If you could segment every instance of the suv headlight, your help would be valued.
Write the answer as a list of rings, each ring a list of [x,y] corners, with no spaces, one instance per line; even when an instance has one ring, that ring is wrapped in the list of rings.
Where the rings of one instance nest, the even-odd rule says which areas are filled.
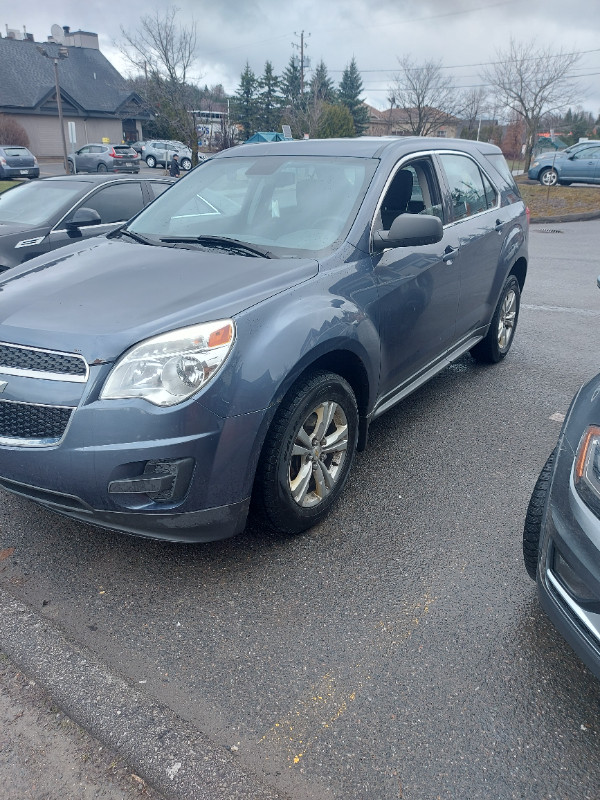
[[[577,450],[574,471],[574,481],[577,492],[593,513],[600,517],[600,426],[589,426],[583,436]]]
[[[100,399],[142,398],[158,406],[172,406],[184,401],[208,383],[224,362],[233,344],[235,337],[235,327],[232,319],[191,326],[166,333],[141,342],[130,349],[118,360],[108,377],[100,395]]]

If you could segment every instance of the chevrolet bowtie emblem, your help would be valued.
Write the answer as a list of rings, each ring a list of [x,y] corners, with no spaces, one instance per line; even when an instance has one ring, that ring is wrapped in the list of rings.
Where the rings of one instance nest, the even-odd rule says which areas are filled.
[[[6,387],[7,385],[7,381],[0,381],[0,393],[2,393]]]

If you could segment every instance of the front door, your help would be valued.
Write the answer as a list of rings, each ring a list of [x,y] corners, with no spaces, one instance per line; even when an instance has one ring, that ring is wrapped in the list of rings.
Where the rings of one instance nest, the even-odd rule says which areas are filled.
[[[451,250],[446,250],[448,243],[445,233],[443,240],[433,245],[391,248],[373,256],[374,272],[378,286],[378,310],[381,344],[381,365],[380,396],[386,397],[437,360],[454,342],[459,290],[459,276]],[[440,188],[433,163],[429,157],[422,157],[406,163],[397,171],[383,196],[375,222],[375,228],[389,229],[392,219],[399,214],[429,214],[440,216],[444,222]]]

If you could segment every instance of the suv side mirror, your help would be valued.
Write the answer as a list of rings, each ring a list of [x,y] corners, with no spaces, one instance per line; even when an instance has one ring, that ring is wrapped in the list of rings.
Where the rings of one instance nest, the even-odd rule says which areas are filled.
[[[70,231],[78,230],[79,228],[90,225],[99,225],[102,221],[100,216],[96,210],[86,207],[82,207],[76,210],[71,220],[66,223],[66,229]]]
[[[441,221],[438,217],[430,215],[416,215],[404,213],[394,219],[389,231],[381,230],[374,232],[373,239],[374,250],[382,250],[387,248],[396,247],[421,246],[436,243],[443,239],[443,226]]]

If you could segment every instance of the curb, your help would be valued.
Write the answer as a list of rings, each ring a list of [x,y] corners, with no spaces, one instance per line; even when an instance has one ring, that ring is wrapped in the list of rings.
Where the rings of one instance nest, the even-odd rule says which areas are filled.
[[[116,751],[140,777],[170,800],[286,800],[284,796],[262,784],[235,764],[235,756],[224,747],[219,749],[205,734],[110,671],[88,650],[72,641],[50,623],[0,589],[0,649],[25,673],[45,689],[56,703],[68,716],[102,743]]]
[[[549,217],[538,217],[530,219],[530,224],[538,224],[571,222],[592,220],[600,218],[600,210],[592,212],[587,212],[576,214],[567,214]]]

